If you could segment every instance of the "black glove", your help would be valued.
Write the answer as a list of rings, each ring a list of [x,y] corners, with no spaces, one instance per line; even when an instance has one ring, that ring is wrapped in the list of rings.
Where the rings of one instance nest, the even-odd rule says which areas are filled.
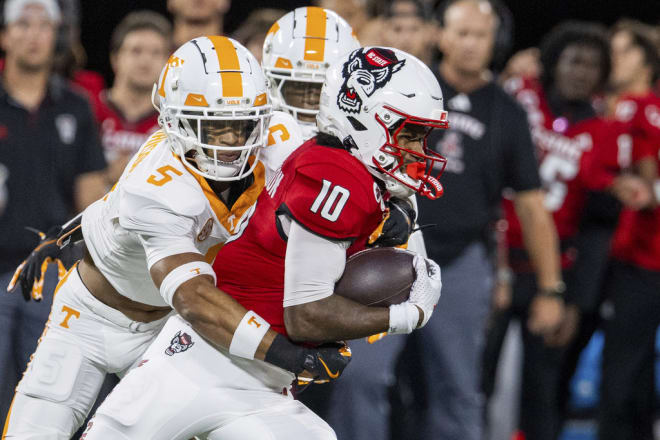
[[[58,245],[58,239],[66,239],[75,231],[79,231],[80,221],[80,215],[75,222],[67,224],[65,228],[58,226],[54,226],[46,233],[34,230],[42,239],[39,244],[17,268],[7,288],[8,292],[13,293],[20,286],[25,301],[32,299],[39,302],[42,298],[43,286],[46,272],[50,263],[56,263],[58,267],[58,280],[62,279],[66,273],[80,257],[80,249],[74,249],[72,244],[73,240],[67,240],[67,245],[62,248]]]
[[[299,384],[302,382],[325,383],[337,379],[348,365],[352,358],[351,350],[345,342],[333,342],[324,344],[312,349],[306,349],[303,365],[304,371],[298,375],[298,380]]]
[[[314,348],[304,347],[294,343],[278,333],[265,355],[265,361],[291,372],[297,376],[296,385],[306,385],[312,383],[324,383],[338,378],[351,360],[351,349],[343,342],[326,343]]]
[[[416,219],[417,214],[412,205],[409,201],[395,198],[391,198],[387,203],[389,211],[386,217],[379,226],[369,238],[369,245],[373,247],[391,247],[403,245],[407,243],[412,232]]]

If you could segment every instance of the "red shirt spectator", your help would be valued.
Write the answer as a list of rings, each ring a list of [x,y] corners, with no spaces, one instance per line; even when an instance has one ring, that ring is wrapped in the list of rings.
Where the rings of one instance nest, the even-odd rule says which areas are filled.
[[[660,206],[652,209],[637,211],[626,209],[622,212],[612,245],[612,254],[618,259],[632,263],[647,270],[660,271]],[[631,143],[634,150],[639,150],[642,157],[653,157],[660,167],[660,97],[651,92],[645,95],[634,97],[629,96],[621,98],[616,106],[615,119],[620,123],[627,126],[631,137]],[[625,160],[625,153],[620,156]]]

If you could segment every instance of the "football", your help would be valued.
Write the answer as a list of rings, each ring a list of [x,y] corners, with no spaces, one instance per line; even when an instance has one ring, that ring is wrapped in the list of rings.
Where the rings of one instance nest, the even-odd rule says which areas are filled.
[[[348,259],[342,276],[335,286],[335,294],[369,306],[387,306],[408,300],[410,288],[415,280],[416,276],[413,264],[414,253],[406,250],[385,247],[367,249],[353,255]]]

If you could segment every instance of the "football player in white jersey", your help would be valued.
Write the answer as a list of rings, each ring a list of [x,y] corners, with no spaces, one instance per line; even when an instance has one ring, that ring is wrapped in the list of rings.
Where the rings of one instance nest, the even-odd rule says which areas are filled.
[[[262,360],[268,354],[275,365],[297,374],[305,370],[314,378],[328,378],[328,371],[342,370],[351,358],[337,346],[308,349],[293,344],[264,326],[258,345],[244,344],[233,333],[248,311],[214,286],[216,277],[209,263],[251,208],[265,184],[266,176],[303,140],[295,135],[273,136],[279,128],[295,134],[295,123],[289,115],[280,112],[273,114],[267,94],[266,80],[255,58],[240,44],[224,36],[199,37],[181,46],[169,59],[153,92],[159,103],[161,130],[151,136],[127,166],[119,181],[105,197],[91,205],[82,215],[82,233],[86,247],[84,259],[72,267],[58,285],[49,322],[16,393],[3,432],[3,439],[68,439],[77,429],[91,409],[106,373],[123,374],[135,364],[174,309],[213,346],[228,348],[244,358]],[[189,341],[184,333],[171,343],[174,350],[185,350]],[[303,415],[304,419],[319,419],[310,412]],[[267,167],[259,160],[263,155]]]
[[[274,108],[290,113],[300,125],[305,140],[309,139],[317,134],[316,117],[319,111],[321,89],[328,67],[343,55],[361,47],[353,30],[347,22],[333,11],[317,7],[302,7],[289,12],[273,24],[268,32],[263,46],[262,67],[270,83],[270,92]]]
[[[409,195],[418,192],[434,200],[443,192],[435,174],[442,171],[445,159],[428,151],[424,142],[430,130],[448,127],[439,85],[429,68],[412,56],[392,48],[360,48],[344,56],[327,71],[318,120],[322,133],[299,147],[282,165],[281,170],[258,199],[255,209],[219,253],[214,265],[219,277],[219,286],[241,303],[252,308],[235,333],[232,343],[239,337],[244,348],[256,346],[261,337],[257,330],[268,324],[297,341],[325,342],[343,338],[358,338],[385,331],[391,334],[407,334],[426,324],[440,295],[441,282],[438,265],[429,260],[415,256],[416,278],[407,301],[388,307],[364,306],[333,294],[335,284],[344,270],[346,258],[364,248],[386,209],[382,200],[395,192]],[[241,440],[336,439],[334,432],[303,405],[287,395],[290,375],[272,365],[237,357],[236,352],[208,344],[202,336],[178,316],[172,316],[145,354],[141,366],[132,370],[102,404],[86,430],[86,440],[115,439],[183,440],[199,434],[210,440]],[[324,202],[329,187],[341,188],[341,202],[331,196]],[[345,148],[344,139],[354,140],[352,149]]]

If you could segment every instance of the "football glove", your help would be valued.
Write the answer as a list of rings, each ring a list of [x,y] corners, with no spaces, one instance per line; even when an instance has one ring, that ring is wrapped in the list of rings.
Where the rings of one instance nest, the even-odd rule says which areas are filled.
[[[64,226],[54,226],[46,233],[36,230],[32,230],[38,234],[41,240],[39,244],[17,268],[7,288],[7,292],[14,293],[19,285],[25,301],[33,300],[40,301],[43,297],[43,287],[45,277],[49,264],[56,263],[58,272],[58,281],[62,279],[66,273],[80,257],[80,252],[71,245],[72,240],[68,240],[72,234],[80,229],[80,215],[74,221],[68,223]],[[65,242],[64,247],[60,246],[64,238]]]
[[[324,383],[337,379],[351,360],[351,351],[345,342],[334,342],[322,344],[314,348],[306,347],[292,342],[281,334],[277,334],[272,342],[265,355],[264,361],[289,371],[296,375],[293,385],[297,387],[295,392],[301,392],[308,385],[312,383]]]
[[[373,344],[381,340],[386,336],[387,336],[387,332],[380,332],[382,333],[375,334],[367,337],[366,340],[369,344]]]
[[[425,313],[420,327],[425,326],[431,316],[433,311],[439,300],[441,293],[442,284],[440,267],[432,260],[416,255],[413,261],[417,277],[410,290],[409,302],[419,307]]]
[[[337,379],[350,362],[352,354],[350,349],[345,342],[332,342],[323,344],[315,348],[311,348],[305,349],[305,356],[302,364],[304,371],[297,375],[297,381],[299,386],[311,383],[326,383]]]
[[[387,215],[375,231],[371,235],[368,242],[371,247],[388,247],[401,246],[406,244],[413,230],[415,223],[417,214],[412,205],[409,201],[395,198],[391,198],[386,204],[388,209]]]
[[[401,304],[394,304],[390,306],[390,320],[388,333],[393,334],[406,334],[411,333],[414,329],[423,327],[429,320],[440,297],[442,284],[441,280],[440,267],[432,260],[416,255],[413,260],[413,264],[416,272],[416,279],[410,289],[409,299]],[[420,324],[420,319],[419,310],[423,311],[423,316]]]

